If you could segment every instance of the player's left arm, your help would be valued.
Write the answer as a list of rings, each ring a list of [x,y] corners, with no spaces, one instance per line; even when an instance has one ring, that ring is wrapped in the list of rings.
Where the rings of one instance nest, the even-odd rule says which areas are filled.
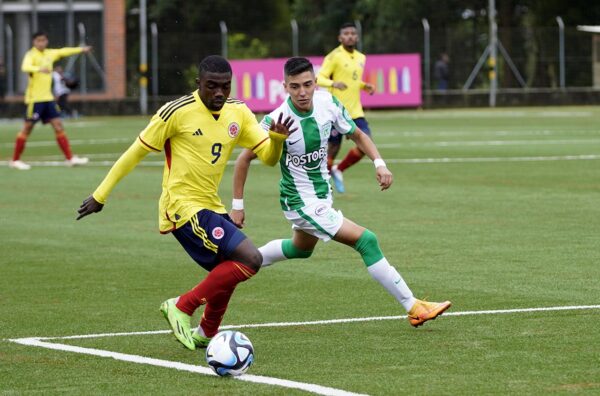
[[[270,166],[274,166],[280,159],[283,149],[283,145],[288,136],[298,128],[292,128],[293,124],[293,120],[288,116],[284,121],[282,117],[284,114],[280,114],[277,121],[272,120],[268,132],[268,136],[265,136],[265,131],[261,128],[253,114],[248,110],[249,115],[247,116],[245,132],[239,143],[242,147],[252,150],[263,163]]]
[[[91,51],[93,47],[89,46],[86,46],[82,47],[67,47],[61,48],[56,50],[55,56],[55,60],[66,57],[82,53],[87,53]]]
[[[375,89],[374,85],[369,83],[365,81],[361,81],[360,84],[360,89],[366,91],[369,95],[373,95],[375,93]],[[366,64],[366,56],[363,61],[363,64]]]
[[[393,175],[386,165],[373,142],[360,128],[356,127],[353,133],[349,135],[358,148],[364,153],[373,161],[376,168],[376,177],[382,191],[388,189],[391,185],[393,181]]]
[[[112,167],[102,182],[90,196],[84,200],[81,206],[79,207],[77,220],[93,213],[100,212],[114,187],[142,161],[149,152],[160,152],[160,148],[164,147],[165,141],[173,135],[178,129],[177,117],[174,116],[163,119],[162,111],[172,103],[169,102],[162,107],[152,118],[147,126],[133,143],[121,156]]]
[[[361,89],[366,91],[369,95],[373,95],[375,92],[375,88],[373,84],[368,83],[364,81],[362,81],[361,84]]]
[[[250,167],[251,161],[258,157],[255,153],[248,149],[244,149],[237,158],[235,162],[233,180],[233,194],[232,207],[230,212],[230,216],[234,223],[239,228],[243,228],[245,224],[245,215],[243,197],[244,199],[244,189]]]

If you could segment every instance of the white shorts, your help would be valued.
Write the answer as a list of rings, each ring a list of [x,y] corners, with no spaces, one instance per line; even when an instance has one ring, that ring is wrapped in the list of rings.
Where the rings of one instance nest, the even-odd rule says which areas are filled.
[[[300,209],[284,211],[284,215],[292,224],[292,230],[301,230],[326,242],[332,239],[341,227],[344,219],[342,212],[333,208],[331,200],[318,200],[308,204]]]

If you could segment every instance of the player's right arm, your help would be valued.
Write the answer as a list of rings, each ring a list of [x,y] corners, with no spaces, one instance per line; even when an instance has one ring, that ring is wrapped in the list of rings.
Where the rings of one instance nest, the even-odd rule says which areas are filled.
[[[330,54],[326,56],[321,67],[317,76],[317,84],[322,87],[329,88],[334,88],[338,89],[343,90],[347,88],[346,84],[340,81],[335,81],[331,78],[333,75],[336,65],[334,54],[330,52]]]
[[[166,103],[153,117],[148,125],[132,145],[121,156],[113,166],[102,182],[97,188],[94,193],[84,200],[78,211],[79,215],[76,220],[78,220],[90,214],[101,211],[111,192],[121,179],[131,172],[148,153],[152,151],[159,152],[166,141],[176,129],[176,117],[165,117],[161,116],[161,112],[172,103]]]
[[[150,152],[142,146],[137,139],[121,156],[112,167],[102,182],[97,188],[94,193],[84,200],[78,211],[79,215],[76,220],[78,220],[90,214],[101,211],[110,193],[120,180],[133,170],[142,159]]]

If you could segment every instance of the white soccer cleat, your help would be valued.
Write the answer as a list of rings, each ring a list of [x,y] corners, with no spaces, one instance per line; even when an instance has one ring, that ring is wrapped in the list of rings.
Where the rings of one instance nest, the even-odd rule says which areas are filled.
[[[27,170],[31,169],[31,166],[20,160],[12,161],[13,160],[9,161],[9,167],[14,169],[23,170]]]
[[[66,161],[67,166],[71,166],[84,165],[88,163],[89,161],[90,160],[86,157],[82,157],[74,156],[70,159]]]
[[[345,192],[345,188],[343,180],[343,176],[342,171],[338,170],[338,169],[337,165],[333,165],[330,172],[336,189],[339,193],[343,193]]]

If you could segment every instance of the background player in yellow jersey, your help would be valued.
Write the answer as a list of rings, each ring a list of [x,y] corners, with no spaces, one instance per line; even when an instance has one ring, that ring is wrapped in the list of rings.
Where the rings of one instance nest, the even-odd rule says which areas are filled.
[[[27,106],[25,121],[22,130],[17,134],[13,156],[9,164],[12,169],[27,170],[32,167],[19,159],[24,150],[26,142],[36,122],[40,120],[44,123],[50,123],[54,129],[57,142],[65,156],[67,165],[80,165],[88,162],[87,158],[76,156],[72,154],[69,144],[52,91],[52,74],[54,62],[64,57],[91,51],[91,47],[67,47],[59,49],[48,49],[48,35],[44,32],[35,32],[32,37],[33,47],[26,53],[22,63],[22,71],[29,75],[29,80],[25,96],[25,102]]]
[[[159,226],[161,233],[172,233],[191,257],[210,274],[189,292],[163,302],[160,309],[172,328],[176,338],[189,349],[204,347],[217,332],[231,296],[237,284],[250,278],[260,269],[262,257],[259,251],[232,222],[218,195],[218,188],[233,147],[240,146],[251,150],[266,164],[274,166],[281,156],[283,144],[289,134],[294,131],[289,117],[283,122],[280,114],[278,122],[272,121],[268,134],[259,125],[254,115],[243,102],[228,98],[231,89],[232,71],[230,64],[222,57],[213,55],[202,60],[199,66],[198,90],[162,107],[132,145],[113,166],[106,177],[92,195],[85,200],[78,211],[80,218],[101,210],[114,186],[150,152],[164,150],[166,157],[162,184],[163,189],[159,204]],[[190,326],[191,316],[200,305],[205,305],[200,325],[192,332]]]
[[[327,55],[318,74],[317,80],[318,86],[327,87],[332,94],[337,97],[347,110],[358,127],[370,137],[371,133],[367,122],[364,117],[364,113],[360,99],[360,93],[362,89],[373,95],[375,91],[374,86],[362,80],[366,59],[365,55],[356,50],[356,45],[359,40],[356,27],[353,23],[345,23],[340,27],[338,39],[341,44]],[[332,164],[341,147],[342,135],[333,130],[328,145],[328,165],[337,191],[341,193],[345,192],[342,172],[360,160],[365,154],[359,149],[354,146],[337,166]]]

